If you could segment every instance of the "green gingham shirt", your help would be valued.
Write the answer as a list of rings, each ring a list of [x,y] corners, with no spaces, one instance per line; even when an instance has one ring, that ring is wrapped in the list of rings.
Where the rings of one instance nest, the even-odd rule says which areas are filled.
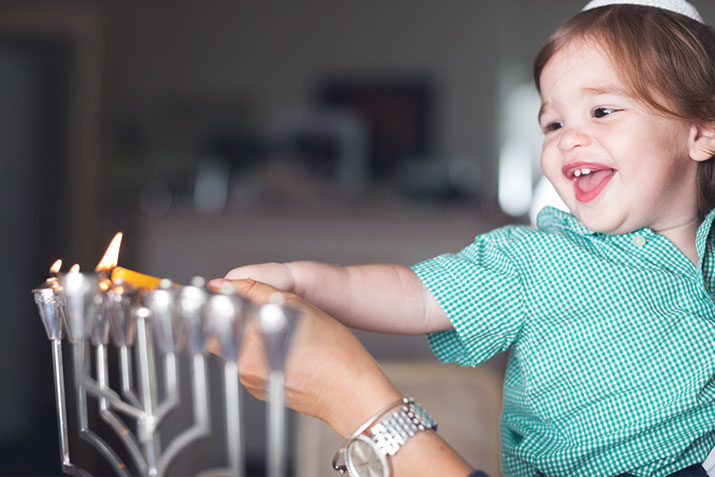
[[[627,471],[637,475],[664,475],[703,460],[715,443],[715,258],[715,238],[710,232],[715,210],[709,214],[699,228],[696,239],[699,263],[696,267],[670,241],[646,228],[622,235],[606,235],[589,231],[572,215],[547,206],[538,216],[538,229],[525,226],[507,226],[479,236],[459,253],[442,255],[414,266],[414,271],[438,299],[455,328],[428,336],[434,351],[441,360],[474,367],[496,353],[510,349],[505,377],[502,422],[502,472],[506,475],[616,475]]]

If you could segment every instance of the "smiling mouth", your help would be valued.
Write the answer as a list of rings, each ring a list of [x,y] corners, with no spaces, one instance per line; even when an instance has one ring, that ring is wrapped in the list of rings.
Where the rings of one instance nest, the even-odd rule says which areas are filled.
[[[563,170],[564,175],[572,181],[576,198],[580,202],[588,202],[594,199],[600,194],[610,181],[615,173],[615,169],[610,168],[597,164],[580,164],[567,167]]]

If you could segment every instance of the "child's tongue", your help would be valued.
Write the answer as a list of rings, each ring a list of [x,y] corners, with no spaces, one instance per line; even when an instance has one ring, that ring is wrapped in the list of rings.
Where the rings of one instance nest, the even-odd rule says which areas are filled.
[[[589,174],[578,177],[574,179],[575,186],[583,193],[587,194],[593,191],[597,188],[613,174],[614,170],[612,169],[603,169],[594,171]]]

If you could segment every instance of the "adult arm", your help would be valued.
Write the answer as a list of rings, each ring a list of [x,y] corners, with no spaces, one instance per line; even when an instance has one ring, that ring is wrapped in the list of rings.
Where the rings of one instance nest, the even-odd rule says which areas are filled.
[[[287,405],[296,411],[320,418],[342,436],[350,434],[386,405],[402,397],[377,363],[352,333],[339,322],[295,294],[282,293],[285,304],[300,310],[301,317],[292,340],[285,371],[286,399]],[[409,440],[391,460],[395,477],[431,475],[466,477],[473,468],[463,459],[434,431],[424,431]],[[260,399],[264,399],[269,370],[265,361],[262,340],[254,322],[248,322],[239,359],[240,378],[247,390]],[[233,281],[237,292],[255,303],[266,303],[277,290],[265,284],[249,280]]]

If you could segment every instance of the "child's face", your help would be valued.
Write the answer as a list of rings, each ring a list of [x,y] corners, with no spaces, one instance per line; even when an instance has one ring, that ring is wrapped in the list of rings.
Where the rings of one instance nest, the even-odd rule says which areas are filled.
[[[542,108],[539,120],[545,134],[541,161],[544,172],[570,210],[592,231],[610,234],[625,233],[647,226],[660,233],[690,223],[697,218],[696,179],[697,162],[689,158],[688,141],[690,126],[684,121],[659,115],[639,101],[629,91],[629,86],[620,80],[606,54],[599,48],[583,41],[562,48],[550,59],[541,73]]]

